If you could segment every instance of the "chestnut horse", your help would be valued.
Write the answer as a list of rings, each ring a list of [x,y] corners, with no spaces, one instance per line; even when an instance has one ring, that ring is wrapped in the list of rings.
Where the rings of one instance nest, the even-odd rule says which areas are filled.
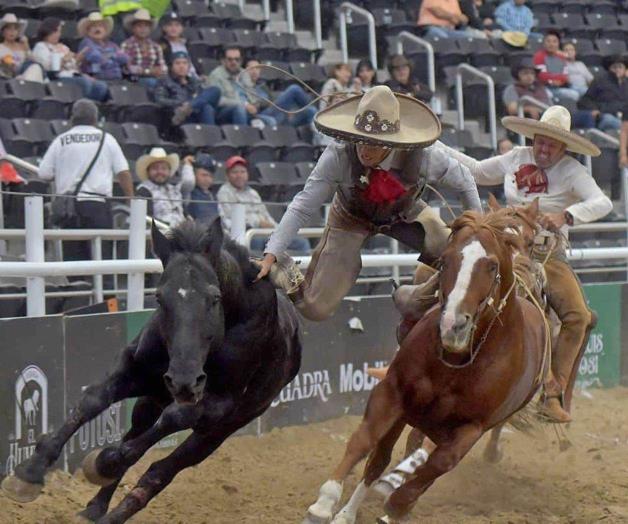
[[[390,520],[402,519],[437,478],[454,468],[486,431],[502,424],[529,402],[541,384],[547,362],[545,358],[546,334],[544,316],[535,306],[515,293],[516,280],[513,269],[513,255],[522,248],[517,221],[507,209],[486,215],[467,211],[453,223],[450,243],[441,257],[440,290],[440,305],[428,311],[403,340],[386,376],[373,390],[362,423],[349,441],[342,461],[321,488],[318,500],[308,510],[305,523],[330,523],[342,495],[342,483],[356,464],[370,454],[362,481],[349,503],[352,507],[366,496],[369,486],[379,478],[390,461],[392,449],[406,424],[418,429],[435,443],[436,447],[427,460],[409,479],[388,498],[385,509]],[[354,523],[356,515],[343,509],[333,520],[334,524]]]

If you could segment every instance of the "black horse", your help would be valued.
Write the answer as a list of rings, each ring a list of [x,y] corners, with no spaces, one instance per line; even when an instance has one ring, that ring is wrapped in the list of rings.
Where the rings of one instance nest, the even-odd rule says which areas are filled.
[[[80,402],[60,429],[39,439],[34,455],[16,468],[14,477],[7,477],[1,484],[9,496],[23,502],[34,500],[41,492],[46,471],[57,460],[65,443],[77,429],[115,402],[131,397],[139,397],[133,411],[132,426],[119,446],[93,451],[84,461],[83,468],[88,480],[103,486],[80,515],[97,523],[122,523],[139,511],[171,482],[179,471],[203,461],[229,436],[265,411],[283,387],[293,379],[300,367],[301,349],[296,311],[290,301],[266,280],[253,283],[258,270],[250,261],[248,251],[223,236],[221,223],[218,218],[207,229],[188,221],[174,229],[167,239],[154,225],[152,233],[153,249],[165,268],[157,290],[159,307],[137,338],[122,352],[115,370],[101,383],[87,388]],[[133,489],[114,510],[107,514],[111,498],[124,473],[153,445],[166,436],[182,429],[193,429],[188,438],[167,457],[152,464]]]

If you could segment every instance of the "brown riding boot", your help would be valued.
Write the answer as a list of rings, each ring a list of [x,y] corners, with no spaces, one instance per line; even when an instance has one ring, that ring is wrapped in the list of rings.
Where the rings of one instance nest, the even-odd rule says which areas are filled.
[[[559,384],[550,373],[544,387],[544,392],[540,399],[538,408],[539,414],[550,422],[555,423],[568,423],[572,421],[570,414],[564,409],[562,400],[563,394]]]

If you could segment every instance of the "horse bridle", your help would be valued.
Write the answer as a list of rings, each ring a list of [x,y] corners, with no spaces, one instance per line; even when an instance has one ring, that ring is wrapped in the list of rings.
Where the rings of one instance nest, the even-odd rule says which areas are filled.
[[[502,278],[500,272],[500,268],[498,263],[497,270],[497,274],[487,295],[480,304],[473,318],[473,325],[471,329],[470,344],[473,344],[474,337],[477,330],[479,320],[484,312],[488,307],[492,307],[495,313],[475,348],[471,347],[469,359],[465,364],[453,364],[445,360],[446,354],[443,345],[439,343],[439,353],[438,358],[445,366],[456,369],[464,368],[470,365],[474,362],[482,347],[486,341],[493,326],[501,314],[510,296],[516,285],[515,277],[511,286],[505,295],[499,302],[497,308],[493,307],[495,302],[494,294],[501,284]],[[441,295],[440,297],[441,307],[445,305]]]

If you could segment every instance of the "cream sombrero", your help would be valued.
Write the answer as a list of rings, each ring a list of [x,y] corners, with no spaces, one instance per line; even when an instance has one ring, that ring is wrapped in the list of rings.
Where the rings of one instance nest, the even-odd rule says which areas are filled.
[[[97,23],[104,23],[106,29],[107,35],[110,35],[112,31],[114,26],[114,22],[112,17],[105,17],[99,12],[91,12],[88,16],[83,18],[78,22],[77,27],[77,31],[80,37],[84,37],[92,24]]]
[[[140,8],[134,13],[125,17],[123,23],[124,28],[131,33],[133,25],[137,22],[147,22],[152,25],[153,31],[157,26],[157,20],[151,17],[150,12],[144,8]]]
[[[169,164],[171,172],[171,176],[177,171],[180,162],[178,154],[167,154],[163,148],[152,148],[150,153],[142,156],[136,161],[136,172],[139,179],[145,182],[148,178],[148,169],[152,163],[163,161]]]
[[[516,31],[504,31],[501,36],[502,40],[509,45],[514,47],[521,48],[525,47],[528,41],[528,37],[525,33]]]
[[[409,96],[393,93],[388,86],[376,86],[363,95],[352,96],[317,113],[314,119],[315,126],[321,133],[341,140],[372,145],[377,145],[403,149],[409,149],[428,146],[437,140],[441,132],[441,125],[439,119],[426,104]]]
[[[570,131],[571,127],[571,116],[569,112],[565,107],[557,105],[548,108],[543,114],[539,121],[533,119],[510,116],[502,118],[502,125],[507,129],[531,139],[536,135],[541,135],[549,137],[566,144],[567,150],[578,154],[582,154],[592,156],[599,156],[601,153],[598,147],[588,140]]]

